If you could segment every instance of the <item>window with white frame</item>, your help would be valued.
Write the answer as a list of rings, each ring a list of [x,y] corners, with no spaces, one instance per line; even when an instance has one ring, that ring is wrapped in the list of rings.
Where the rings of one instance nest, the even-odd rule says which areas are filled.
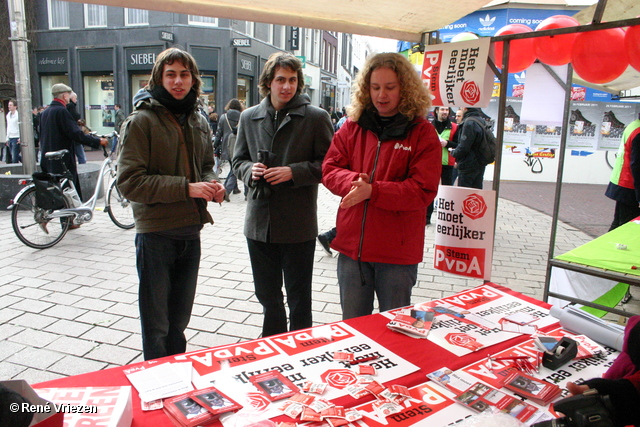
[[[320,50],[321,32],[320,30],[313,30],[313,62],[317,64],[320,63],[320,54],[321,54]]]
[[[98,27],[107,27],[107,6],[103,5],[91,4],[84,4],[85,16],[85,28]]]
[[[129,26],[144,25],[149,25],[149,11],[140,9],[125,8],[125,25]]]
[[[277,47],[283,49],[285,49],[286,41],[286,26],[282,25],[274,25],[273,28],[273,44]]]
[[[200,16],[192,15],[188,15],[188,20],[190,25],[209,26],[218,26],[218,19],[213,17]]]
[[[69,29],[69,6],[66,1],[56,0],[48,0],[49,29]]]

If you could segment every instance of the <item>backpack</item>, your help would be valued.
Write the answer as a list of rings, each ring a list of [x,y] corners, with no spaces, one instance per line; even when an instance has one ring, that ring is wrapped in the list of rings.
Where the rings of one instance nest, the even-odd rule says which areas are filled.
[[[490,125],[484,120],[480,118],[471,116],[465,120],[471,120],[479,124],[483,130],[484,135],[476,152],[478,156],[478,161],[485,166],[495,161],[496,153],[498,142],[491,129]]]
[[[235,127],[231,126],[227,115],[225,114],[225,118],[228,125],[231,131],[226,137],[227,159],[222,160],[230,160],[232,159],[236,141],[237,133],[237,126]]]

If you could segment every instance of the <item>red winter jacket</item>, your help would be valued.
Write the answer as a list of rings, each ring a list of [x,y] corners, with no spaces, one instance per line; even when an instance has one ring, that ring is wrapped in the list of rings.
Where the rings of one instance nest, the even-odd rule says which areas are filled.
[[[333,193],[341,197],[346,196],[350,190],[352,181],[356,181],[360,172],[368,174],[372,183],[372,194],[369,200],[347,209],[339,208],[337,215],[337,235],[331,244],[332,248],[355,260],[407,265],[421,263],[423,256],[426,215],[426,209],[436,196],[441,172],[442,154],[440,142],[432,124],[420,116],[409,123],[404,116],[398,115],[395,122],[385,127],[384,131],[380,131],[371,115],[364,111],[358,123],[348,120],[335,135],[323,163],[323,184]]]

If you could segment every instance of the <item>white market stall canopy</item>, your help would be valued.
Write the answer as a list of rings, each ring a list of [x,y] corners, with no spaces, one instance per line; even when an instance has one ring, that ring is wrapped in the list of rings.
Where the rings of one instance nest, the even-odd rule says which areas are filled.
[[[420,43],[422,34],[434,31],[463,17],[485,6],[491,0],[457,0],[454,5],[434,0],[406,0],[399,2],[384,0],[252,0],[245,1],[231,0],[149,0],[145,1],[117,0],[78,0],[78,2],[114,6],[155,10],[194,15],[260,22],[373,36]]]

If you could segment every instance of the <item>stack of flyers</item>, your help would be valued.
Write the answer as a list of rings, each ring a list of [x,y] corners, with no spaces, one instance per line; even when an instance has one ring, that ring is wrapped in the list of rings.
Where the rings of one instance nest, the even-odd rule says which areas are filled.
[[[215,421],[223,414],[229,412],[235,412],[243,407],[213,387],[205,389],[193,391],[182,395],[166,399],[164,402],[164,411],[174,425],[182,427],[190,427],[209,424]]]
[[[550,383],[536,378],[520,371],[514,370],[504,379],[504,387],[523,397],[527,398],[541,405],[546,405],[559,396],[562,390],[559,386]]]
[[[477,412],[483,412],[495,407],[501,411],[509,414],[522,422],[538,421],[544,414],[540,411],[535,406],[525,403],[518,399],[505,393],[499,391],[481,382],[477,382],[468,389],[455,397],[456,401],[464,405]]]
[[[415,338],[426,338],[431,328],[435,312],[429,309],[420,310],[414,309],[404,309],[399,311],[398,311],[394,319],[389,322],[387,326],[391,329]]]

